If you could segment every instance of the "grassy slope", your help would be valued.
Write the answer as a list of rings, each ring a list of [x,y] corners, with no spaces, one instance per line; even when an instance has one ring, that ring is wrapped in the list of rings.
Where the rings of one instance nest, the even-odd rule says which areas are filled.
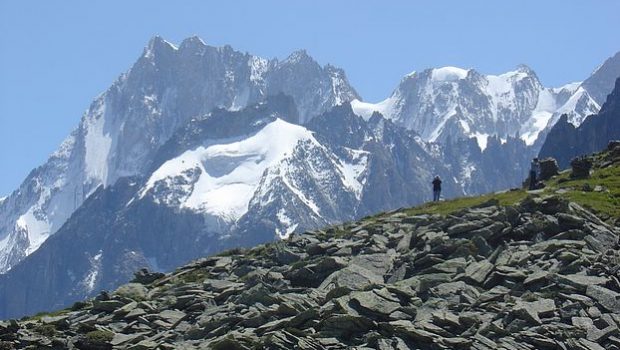
[[[591,177],[587,179],[570,179],[570,170],[565,171],[546,182],[545,190],[529,192],[522,189],[495,193],[472,197],[463,197],[446,201],[428,203],[405,211],[409,214],[420,214],[424,213],[445,215],[463,209],[478,205],[491,200],[497,200],[502,205],[511,205],[516,204],[528,196],[543,196],[553,194],[561,196],[577,203],[600,215],[603,219],[620,218],[620,164],[617,163],[603,168],[599,167],[609,155],[605,152],[593,156],[595,165]],[[602,191],[594,191],[597,185],[602,187]]]

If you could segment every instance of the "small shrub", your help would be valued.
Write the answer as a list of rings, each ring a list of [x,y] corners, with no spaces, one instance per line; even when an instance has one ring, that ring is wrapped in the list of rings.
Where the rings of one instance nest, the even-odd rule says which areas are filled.
[[[34,329],[34,331],[44,336],[49,337],[54,337],[56,334],[56,329],[54,325],[50,324],[40,324],[42,325],[37,325]]]
[[[242,248],[237,248],[239,247],[228,250],[227,250],[217,255],[220,256],[234,256],[243,254],[246,251]]]
[[[85,308],[89,305],[89,303],[81,301],[78,301],[74,303],[71,308],[72,311],[77,311],[81,310]]]
[[[105,330],[96,330],[87,333],[81,341],[82,346],[87,348],[108,349],[112,348],[109,342],[113,339],[114,335],[112,332]]]
[[[207,276],[207,271],[202,269],[195,269],[179,276],[179,279],[186,283],[198,282],[204,280]]]

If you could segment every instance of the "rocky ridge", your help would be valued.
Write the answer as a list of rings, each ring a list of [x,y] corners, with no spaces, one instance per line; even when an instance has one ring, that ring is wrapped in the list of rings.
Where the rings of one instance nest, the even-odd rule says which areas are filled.
[[[345,348],[368,349],[620,349],[620,259],[617,222],[605,221],[587,209],[556,194],[534,191],[517,204],[504,206],[495,200],[444,215],[417,213],[416,209],[400,210],[321,230],[292,235],[288,239],[246,250],[232,250],[217,256],[197,260],[167,275],[139,272],[131,283],[57,313],[0,323],[0,348],[139,349],[338,349]],[[612,144],[610,152],[595,159],[595,167],[620,167],[620,145]]]

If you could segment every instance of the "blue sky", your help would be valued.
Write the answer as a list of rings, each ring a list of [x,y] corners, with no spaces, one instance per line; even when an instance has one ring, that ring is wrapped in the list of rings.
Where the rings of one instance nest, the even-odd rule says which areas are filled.
[[[345,69],[351,82],[365,100],[373,102],[387,97],[403,75],[415,70],[448,65],[477,69],[484,73],[501,73],[523,62],[535,70],[545,85],[554,86],[585,79],[594,68],[620,49],[620,0],[582,1],[546,0],[490,1],[486,0],[422,1],[351,1],[347,0],[281,1],[164,1],[148,0],[88,1],[68,0],[58,1],[0,0],[0,195],[7,195],[18,186],[31,169],[41,164],[77,124],[82,114],[94,97],[103,91],[136,60],[150,37],[157,34],[174,43],[195,34],[211,45],[230,45],[237,49],[269,58],[285,58],[292,50],[304,48],[322,64],[331,63]]]

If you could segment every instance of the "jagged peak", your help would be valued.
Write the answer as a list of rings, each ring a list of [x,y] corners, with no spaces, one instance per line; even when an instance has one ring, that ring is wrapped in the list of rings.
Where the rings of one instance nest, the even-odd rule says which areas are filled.
[[[193,36],[187,38],[182,41],[179,47],[180,50],[197,49],[201,49],[206,47],[207,46],[205,42],[198,36],[197,35],[193,35]]]
[[[171,48],[172,49],[177,50],[177,47],[173,44],[162,37],[158,35],[154,35],[149,41],[147,45],[147,49],[167,48]]]
[[[311,62],[316,63],[316,61],[309,55],[305,49],[301,49],[293,52],[285,59],[283,63],[296,64],[296,63],[307,62]]]
[[[143,52],[143,57],[150,58],[161,51],[176,51],[178,48],[173,44],[167,41],[160,36],[155,34],[149,41]]]
[[[517,68],[517,72],[525,73],[529,75],[535,75],[535,73],[528,65],[521,63],[523,64],[518,64],[516,68]]]

